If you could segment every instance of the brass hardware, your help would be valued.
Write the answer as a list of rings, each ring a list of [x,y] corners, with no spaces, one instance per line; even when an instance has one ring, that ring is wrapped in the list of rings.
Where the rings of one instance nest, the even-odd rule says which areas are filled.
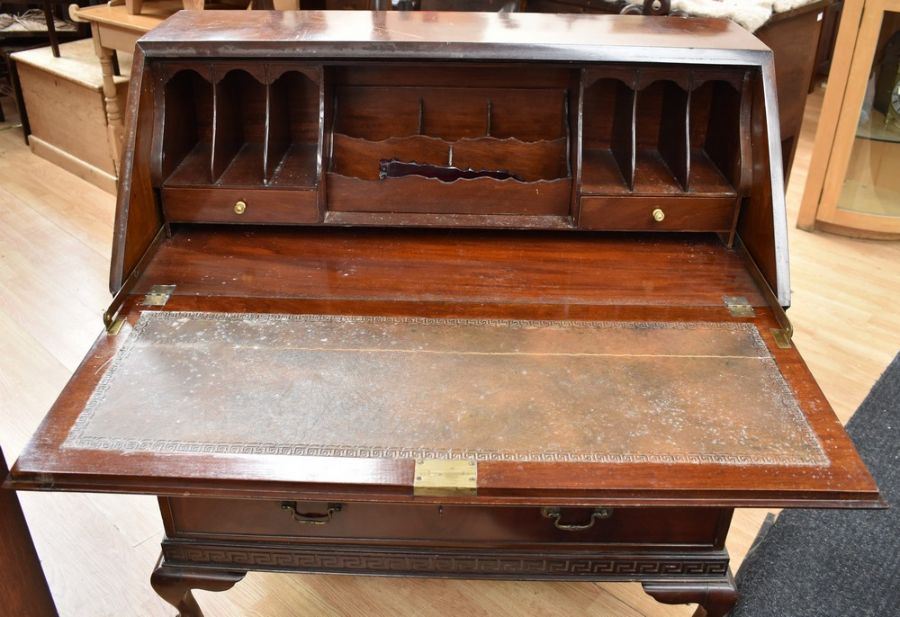
[[[735,243],[736,249],[742,257],[746,265],[751,276],[761,291],[767,303],[773,311],[774,316],[780,327],[779,329],[789,344],[793,334],[793,327],[785,311],[785,307],[781,305],[776,295],[772,290],[761,271],[744,244],[740,236],[737,236]]]
[[[662,222],[665,218],[665,213],[661,208],[657,208],[652,211],[652,218],[657,222]]]
[[[143,273],[152,257],[165,237],[165,225],[158,230],[156,235],[137,264],[125,280],[121,284],[118,290],[115,294],[110,305],[104,313],[103,317],[104,325],[109,332],[114,327],[116,322],[119,318],[119,314],[126,300],[131,296],[131,292],[134,288],[138,280]]]
[[[413,490],[416,496],[426,496],[477,495],[477,462],[470,460],[417,459],[415,464]]]
[[[334,514],[342,510],[342,505],[338,503],[328,503],[326,513],[314,513],[316,512],[303,513],[299,512],[297,508],[298,504],[295,500],[294,502],[281,502],[281,508],[290,511],[295,522],[303,524],[322,525],[329,523],[332,519]]]
[[[109,335],[114,336],[118,334],[121,330],[126,320],[122,317],[117,318],[108,325],[106,330]]]
[[[756,314],[746,297],[740,296],[724,296],[723,301],[730,313],[734,317],[752,317]]]
[[[596,508],[591,511],[589,521],[581,524],[569,523],[561,523],[561,509],[557,507],[544,507],[541,511],[542,516],[553,520],[554,526],[558,529],[565,531],[580,531],[592,528],[598,519],[607,519],[611,517],[613,513],[613,509],[609,508]]]
[[[142,302],[142,306],[165,306],[173,293],[176,287],[175,285],[153,285],[145,296]]]
[[[772,334],[777,346],[782,349],[789,349],[792,347],[790,335],[786,330],[773,328],[770,330]]]
[[[245,212],[247,207],[247,203],[243,200],[238,200],[234,205],[233,209],[235,214],[240,215]]]

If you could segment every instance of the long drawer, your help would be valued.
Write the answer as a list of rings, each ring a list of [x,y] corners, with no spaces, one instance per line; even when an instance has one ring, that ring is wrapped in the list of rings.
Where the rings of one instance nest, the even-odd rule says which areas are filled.
[[[170,538],[211,537],[224,539],[331,542],[368,542],[411,545],[424,544],[449,546],[486,545],[520,546],[569,543],[598,545],[685,546],[720,548],[730,517],[730,511],[712,508],[557,508],[498,506],[467,506],[419,504],[339,503],[193,498],[163,498],[161,504]]]

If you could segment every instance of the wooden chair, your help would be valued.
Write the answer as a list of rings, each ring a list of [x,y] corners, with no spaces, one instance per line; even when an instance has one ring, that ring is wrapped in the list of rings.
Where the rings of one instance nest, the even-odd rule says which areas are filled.
[[[60,57],[59,48],[59,38],[55,26],[55,20],[53,6],[55,4],[66,6],[71,3],[48,0],[42,0],[38,1],[30,0],[6,0],[1,4],[24,5],[41,5],[41,10],[43,11],[47,28],[47,35],[54,57]]]

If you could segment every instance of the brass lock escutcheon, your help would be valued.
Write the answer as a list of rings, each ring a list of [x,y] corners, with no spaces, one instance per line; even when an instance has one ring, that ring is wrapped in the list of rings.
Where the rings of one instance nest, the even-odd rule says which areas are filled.
[[[593,527],[598,519],[607,519],[611,517],[613,512],[613,508],[595,508],[590,512],[588,521],[583,523],[564,523],[561,521],[562,515],[561,508],[555,507],[544,507],[541,511],[542,516],[553,520],[554,526],[558,529],[565,531],[581,531],[589,529]]]
[[[665,215],[664,211],[660,208],[656,208],[651,212],[652,217],[655,222],[661,222],[665,219]]]
[[[246,211],[247,207],[247,203],[243,200],[239,200],[235,202],[233,209],[235,214],[240,215]]]
[[[342,505],[338,503],[329,503],[326,507],[326,512],[322,513],[314,512],[298,512],[298,504],[295,500],[294,502],[281,502],[281,508],[290,511],[294,520],[299,523],[317,525],[323,525],[329,523],[332,519],[335,513],[342,511]]]

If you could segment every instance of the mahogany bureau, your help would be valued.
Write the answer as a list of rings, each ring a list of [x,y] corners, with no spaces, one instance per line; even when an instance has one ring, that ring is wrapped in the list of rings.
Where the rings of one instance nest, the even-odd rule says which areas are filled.
[[[110,280],[113,297],[102,333],[11,472],[10,486],[21,489],[157,494],[166,532],[152,586],[184,616],[201,615],[190,589],[226,590],[250,570],[579,581],[638,581],[662,603],[699,603],[712,617],[726,614],[737,599],[724,542],[735,507],[880,507],[878,491],[794,345],[784,309],[791,303],[781,158],[771,52],[750,35],[726,22],[697,19],[522,14],[263,12],[181,12],[139,41],[132,76]]]

